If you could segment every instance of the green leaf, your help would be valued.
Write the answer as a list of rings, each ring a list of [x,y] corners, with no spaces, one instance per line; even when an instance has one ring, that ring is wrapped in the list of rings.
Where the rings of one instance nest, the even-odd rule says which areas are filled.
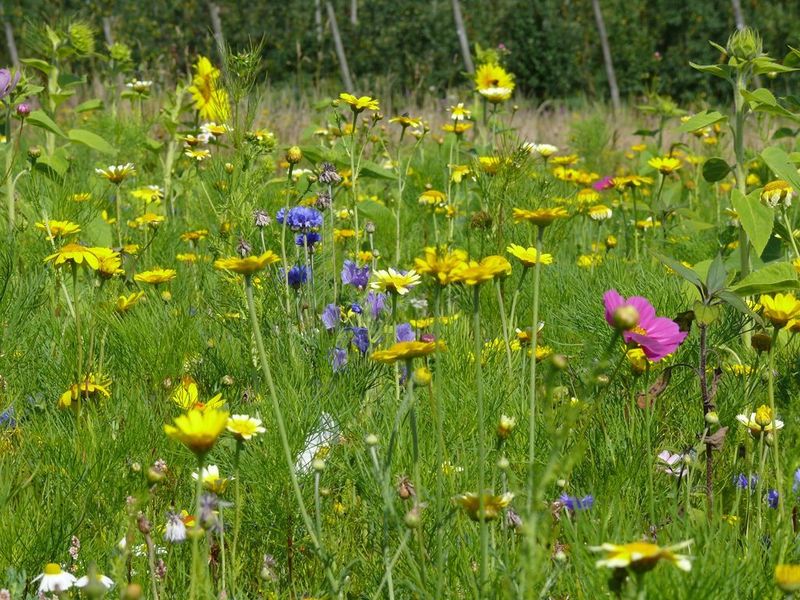
[[[786,127],[781,127],[772,135],[772,139],[776,140],[781,139],[788,137],[794,137],[799,131]]]
[[[48,76],[55,67],[43,60],[35,58],[24,58],[19,61],[23,64],[29,66],[40,71]]]
[[[697,273],[692,269],[684,265],[676,260],[656,252],[652,252],[652,255],[666,266],[674,271],[684,279],[700,290],[703,290],[705,286]]]
[[[730,173],[731,169],[730,165],[724,160],[718,157],[713,157],[705,161],[702,170],[703,178],[708,182],[712,183],[720,181],[726,177]]]
[[[782,106],[771,92],[765,88],[760,88],[751,92],[744,89],[740,90],[743,98],[747,101],[751,109],[758,112],[782,116],[797,120],[797,115]]]
[[[373,221],[380,226],[385,225],[391,222],[393,218],[393,215],[390,209],[383,205],[371,200],[366,200],[357,204],[357,209],[361,215]]]
[[[660,129],[639,129],[635,131],[634,130],[633,135],[644,137],[654,137],[659,133]]]
[[[727,270],[722,259],[721,255],[717,255],[710,265],[706,279],[706,285],[709,295],[713,295],[724,287],[727,279]]]
[[[165,145],[161,142],[155,139],[149,137],[144,140],[144,144],[145,148],[151,151],[156,152],[160,151],[163,146]]]
[[[102,137],[90,131],[82,129],[71,129],[68,133],[68,137],[71,141],[83,144],[103,154],[113,155],[117,153],[117,149],[110,144]]]
[[[370,177],[379,179],[392,180],[396,180],[396,175],[392,172],[375,163],[368,161],[362,161],[360,166],[359,175],[363,177]]]
[[[734,293],[728,290],[722,290],[717,292],[716,297],[733,308],[746,316],[751,317],[755,316],[745,302],[738,296]]]
[[[104,106],[103,100],[99,99],[92,99],[84,102],[75,107],[74,111],[77,113],[82,113],[97,110],[102,110]]]
[[[699,71],[705,73],[724,79],[729,79],[731,74],[731,67],[728,65],[701,65],[691,62],[690,61],[690,66]]]
[[[768,57],[762,57],[754,60],[754,74],[777,73],[782,73],[791,72],[797,70],[796,68],[790,66],[786,66],[779,63]]]
[[[42,110],[36,110],[31,112],[31,114],[26,119],[28,124],[41,128],[62,137],[66,137],[64,133],[54,121]]]
[[[769,168],[775,173],[777,177],[786,181],[796,190],[800,190],[800,176],[796,167],[792,162],[789,156],[781,147],[773,146],[765,149],[760,153]]]
[[[782,291],[799,289],[800,285],[795,268],[790,263],[782,262],[770,263],[762,268],[751,273],[730,290],[741,297],[763,294],[767,294]]]
[[[350,165],[350,161],[344,153],[335,151],[317,146],[301,146],[301,150],[305,158],[313,163],[330,162],[342,169],[349,169]],[[396,180],[396,175],[392,172],[383,168],[377,164],[369,161],[362,161],[360,166],[359,175],[362,177],[369,177],[388,180]]]
[[[747,234],[757,255],[762,253],[769,239],[773,229],[774,219],[773,210],[760,202],[757,191],[746,197],[737,189],[733,189],[731,197],[731,202],[737,214],[742,227]]]
[[[69,166],[67,161],[57,153],[52,156],[42,156],[38,158],[35,164],[35,169],[43,174],[56,183],[63,183],[63,179]]]
[[[679,131],[690,133],[704,128],[727,119],[726,116],[716,111],[704,111],[693,116],[680,126]]]

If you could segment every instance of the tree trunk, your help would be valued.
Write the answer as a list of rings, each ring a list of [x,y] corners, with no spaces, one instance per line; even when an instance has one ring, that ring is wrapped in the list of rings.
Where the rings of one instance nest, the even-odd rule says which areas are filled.
[[[474,64],[472,60],[469,43],[463,21],[460,3],[460,0],[452,0],[452,6],[454,19],[456,27],[456,31],[459,41],[461,51],[466,71],[469,73],[474,73]]]
[[[333,35],[335,48],[341,72],[343,82],[349,93],[354,93],[354,87],[352,78],[347,61],[338,26],[334,10],[330,1],[326,1],[326,6],[332,34]]]
[[[10,22],[6,18],[4,9],[5,3],[0,4],[0,19],[2,19],[4,28],[9,55],[12,65],[18,70],[20,66],[19,57],[12,26]]]
[[[112,32],[111,20],[108,16],[102,17],[102,25],[105,41],[108,46],[112,46],[114,44],[114,40]]]
[[[745,24],[741,6],[740,0],[732,0],[732,5],[735,21],[736,27],[739,31],[745,28]]]
[[[611,97],[612,107],[615,113],[619,112],[621,105],[619,91],[616,78],[606,29],[600,5],[599,0],[592,0],[592,4],[595,15],[603,56]]]
[[[350,20],[352,25],[358,25],[358,0],[351,0],[350,7]]]
[[[220,15],[220,7],[214,2],[212,1],[208,3],[214,38],[217,45],[220,56],[224,58],[225,48],[225,44]]]

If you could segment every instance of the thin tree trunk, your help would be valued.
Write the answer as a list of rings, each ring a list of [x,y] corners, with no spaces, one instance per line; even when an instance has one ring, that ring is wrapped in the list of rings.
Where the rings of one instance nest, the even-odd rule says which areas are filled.
[[[317,47],[316,58],[315,81],[315,85],[318,89],[319,86],[322,67],[323,55],[323,28],[322,15],[321,0],[315,0],[315,6],[314,19]]]
[[[222,26],[220,15],[220,7],[213,1],[208,3],[214,38],[218,48],[220,55],[224,58],[225,43]]]
[[[108,16],[102,17],[102,25],[105,41],[108,46],[112,46],[114,43],[114,41],[111,24],[111,20]]]
[[[739,31],[745,28],[745,24],[741,6],[740,0],[732,0],[732,5],[735,21],[736,27]]]
[[[340,67],[343,82],[349,93],[353,93],[354,87],[352,78],[347,61],[338,26],[334,10],[330,1],[326,1],[326,6],[332,34],[334,38],[334,43],[336,52]]]
[[[351,0],[350,7],[350,20],[352,25],[358,25],[358,0]]]
[[[452,9],[461,51],[466,71],[469,73],[474,73],[474,64],[472,60],[469,43],[466,31],[464,26],[461,8],[459,0],[452,0]]]
[[[600,5],[599,0],[592,0],[592,4],[595,15],[603,56],[611,97],[612,107],[615,113],[619,112],[621,105],[619,91],[616,78],[606,29]]]
[[[2,18],[9,55],[12,65],[18,70],[20,66],[19,57],[12,26],[5,16],[4,3],[0,5],[0,18]]]

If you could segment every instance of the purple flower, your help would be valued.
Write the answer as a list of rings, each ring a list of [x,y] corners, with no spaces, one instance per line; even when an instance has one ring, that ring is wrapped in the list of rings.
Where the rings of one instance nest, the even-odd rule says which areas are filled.
[[[320,228],[323,224],[323,216],[317,209],[307,206],[297,206],[289,209],[288,214],[285,208],[279,209],[276,215],[276,219],[279,224],[284,224],[285,219],[286,225],[293,231],[308,231]]]
[[[672,454],[667,450],[663,450],[657,457],[661,464],[658,465],[658,469],[666,473],[676,477],[684,477],[688,475],[688,470],[683,463],[684,458],[684,454]]]
[[[340,316],[341,312],[339,308],[336,304],[331,303],[326,306],[321,315],[321,319],[327,331],[331,331],[336,328],[340,321]]]
[[[30,115],[31,109],[30,105],[27,103],[21,103],[16,106],[16,114],[23,119]]]
[[[12,74],[8,68],[2,68],[0,71],[0,100],[8,96],[16,87],[20,79],[20,72],[18,71]]]
[[[350,310],[354,313],[359,315],[363,313],[363,309],[361,305],[357,302],[353,302],[350,306]]]
[[[279,269],[281,279],[285,277],[288,282],[289,286],[296,290],[307,281],[310,271],[305,265],[295,265],[289,269],[288,274],[284,275],[284,268]]]
[[[774,489],[769,489],[767,496],[767,502],[770,508],[775,509],[778,507],[779,499],[779,495],[778,491]]]
[[[800,468],[799,468],[794,472],[793,481],[793,485],[792,489],[794,493],[798,493],[799,490],[800,492]]]
[[[758,475],[751,475],[749,480],[745,474],[741,473],[734,477],[734,482],[737,487],[744,490],[749,488],[751,491],[755,489],[757,485],[758,481]]]
[[[676,322],[668,318],[656,316],[654,308],[646,298],[639,296],[635,296],[625,299],[613,288],[606,292],[603,297],[605,306],[605,317],[610,326],[623,331],[623,338],[626,343],[633,343],[641,347],[648,359],[655,362],[660,360],[675,351],[687,336],[687,332],[682,332]]]
[[[412,327],[411,327],[410,323],[403,323],[396,326],[396,342],[404,342],[415,341],[416,337]]]
[[[0,427],[4,427],[10,429],[15,429],[17,422],[15,416],[15,411],[13,406],[0,413]]]
[[[324,162],[321,166],[320,172],[318,176],[318,182],[328,185],[336,184],[341,181],[341,177],[338,173],[336,167],[332,164],[328,162]]]
[[[259,228],[262,228],[269,225],[271,222],[271,218],[267,212],[259,209],[258,209],[253,212],[254,225]]]
[[[606,176],[592,184],[592,188],[596,191],[603,191],[614,187],[613,178],[612,176]]]
[[[344,285],[350,285],[360,290],[365,289],[368,284],[370,275],[370,266],[359,267],[352,260],[344,260],[341,276],[341,280]]]
[[[593,496],[589,495],[582,498],[570,496],[564,492],[559,498],[559,500],[564,507],[573,512],[580,510],[584,510],[592,508],[594,501]]]
[[[333,372],[337,373],[343,370],[347,364],[348,359],[346,349],[335,347],[331,352],[330,361]]]
[[[351,330],[353,335],[351,342],[363,355],[367,352],[370,343],[368,330],[364,327],[353,327]]]
[[[314,248],[314,245],[320,241],[321,237],[319,233],[312,231],[301,233],[295,237],[295,245],[302,247],[306,247],[312,252]]]
[[[386,294],[370,290],[367,295],[366,302],[369,307],[371,316],[373,320],[378,318],[385,307],[387,298]]]

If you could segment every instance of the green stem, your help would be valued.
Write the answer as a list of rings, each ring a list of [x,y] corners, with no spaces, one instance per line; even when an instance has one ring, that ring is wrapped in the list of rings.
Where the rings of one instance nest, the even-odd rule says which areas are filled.
[[[476,366],[476,386],[477,400],[479,480],[478,492],[479,504],[480,541],[481,549],[479,588],[484,593],[487,583],[487,571],[489,555],[488,534],[488,524],[485,518],[485,504],[486,496],[485,481],[486,451],[482,363],[482,345],[480,323],[480,285],[475,285],[473,291],[473,325],[474,347],[474,362]]]
[[[235,511],[233,535],[233,541],[231,553],[232,560],[231,579],[232,584],[231,587],[233,594],[236,595],[238,589],[236,584],[238,564],[237,562],[238,554],[238,541],[241,524],[242,510],[241,488],[240,481],[240,460],[243,444],[243,440],[237,439],[234,457],[234,493]]]
[[[531,513],[532,505],[534,481],[534,476],[536,429],[536,349],[538,344],[537,327],[539,316],[539,290],[540,284],[541,262],[537,261],[534,267],[534,274],[532,308],[531,358],[530,363],[529,400],[529,438],[528,471],[526,495],[526,512]],[[537,229],[536,244],[537,257],[541,256],[542,242],[544,229],[540,225]]]
[[[192,567],[190,585],[190,600],[196,600],[201,568],[200,564],[199,549],[199,540],[201,536],[200,531],[192,531]],[[195,529],[200,529],[201,495],[202,497],[202,474],[204,463],[204,454],[198,454],[198,475],[195,492]]]
[[[324,548],[315,530],[314,524],[308,513],[298,481],[294,466],[294,460],[289,444],[287,432],[274,383],[258,321],[253,294],[252,276],[245,275],[245,286],[248,306],[252,328],[262,369],[267,385],[274,415],[289,472],[289,476],[300,513],[313,545],[321,559],[325,564],[325,570],[332,592],[338,593],[339,584],[333,574]]]
[[[785,501],[783,493],[783,483],[782,468],[779,447],[779,430],[773,426],[772,437],[773,442],[772,447],[773,451],[776,476],[776,487],[778,494],[779,518],[778,522],[779,526],[785,521]],[[772,342],[768,357],[768,396],[772,422],[774,423],[777,417],[775,406],[774,381],[774,356],[776,352],[779,332],[779,328],[775,328],[773,335]],[[781,555],[781,560],[783,559],[783,555]]]

